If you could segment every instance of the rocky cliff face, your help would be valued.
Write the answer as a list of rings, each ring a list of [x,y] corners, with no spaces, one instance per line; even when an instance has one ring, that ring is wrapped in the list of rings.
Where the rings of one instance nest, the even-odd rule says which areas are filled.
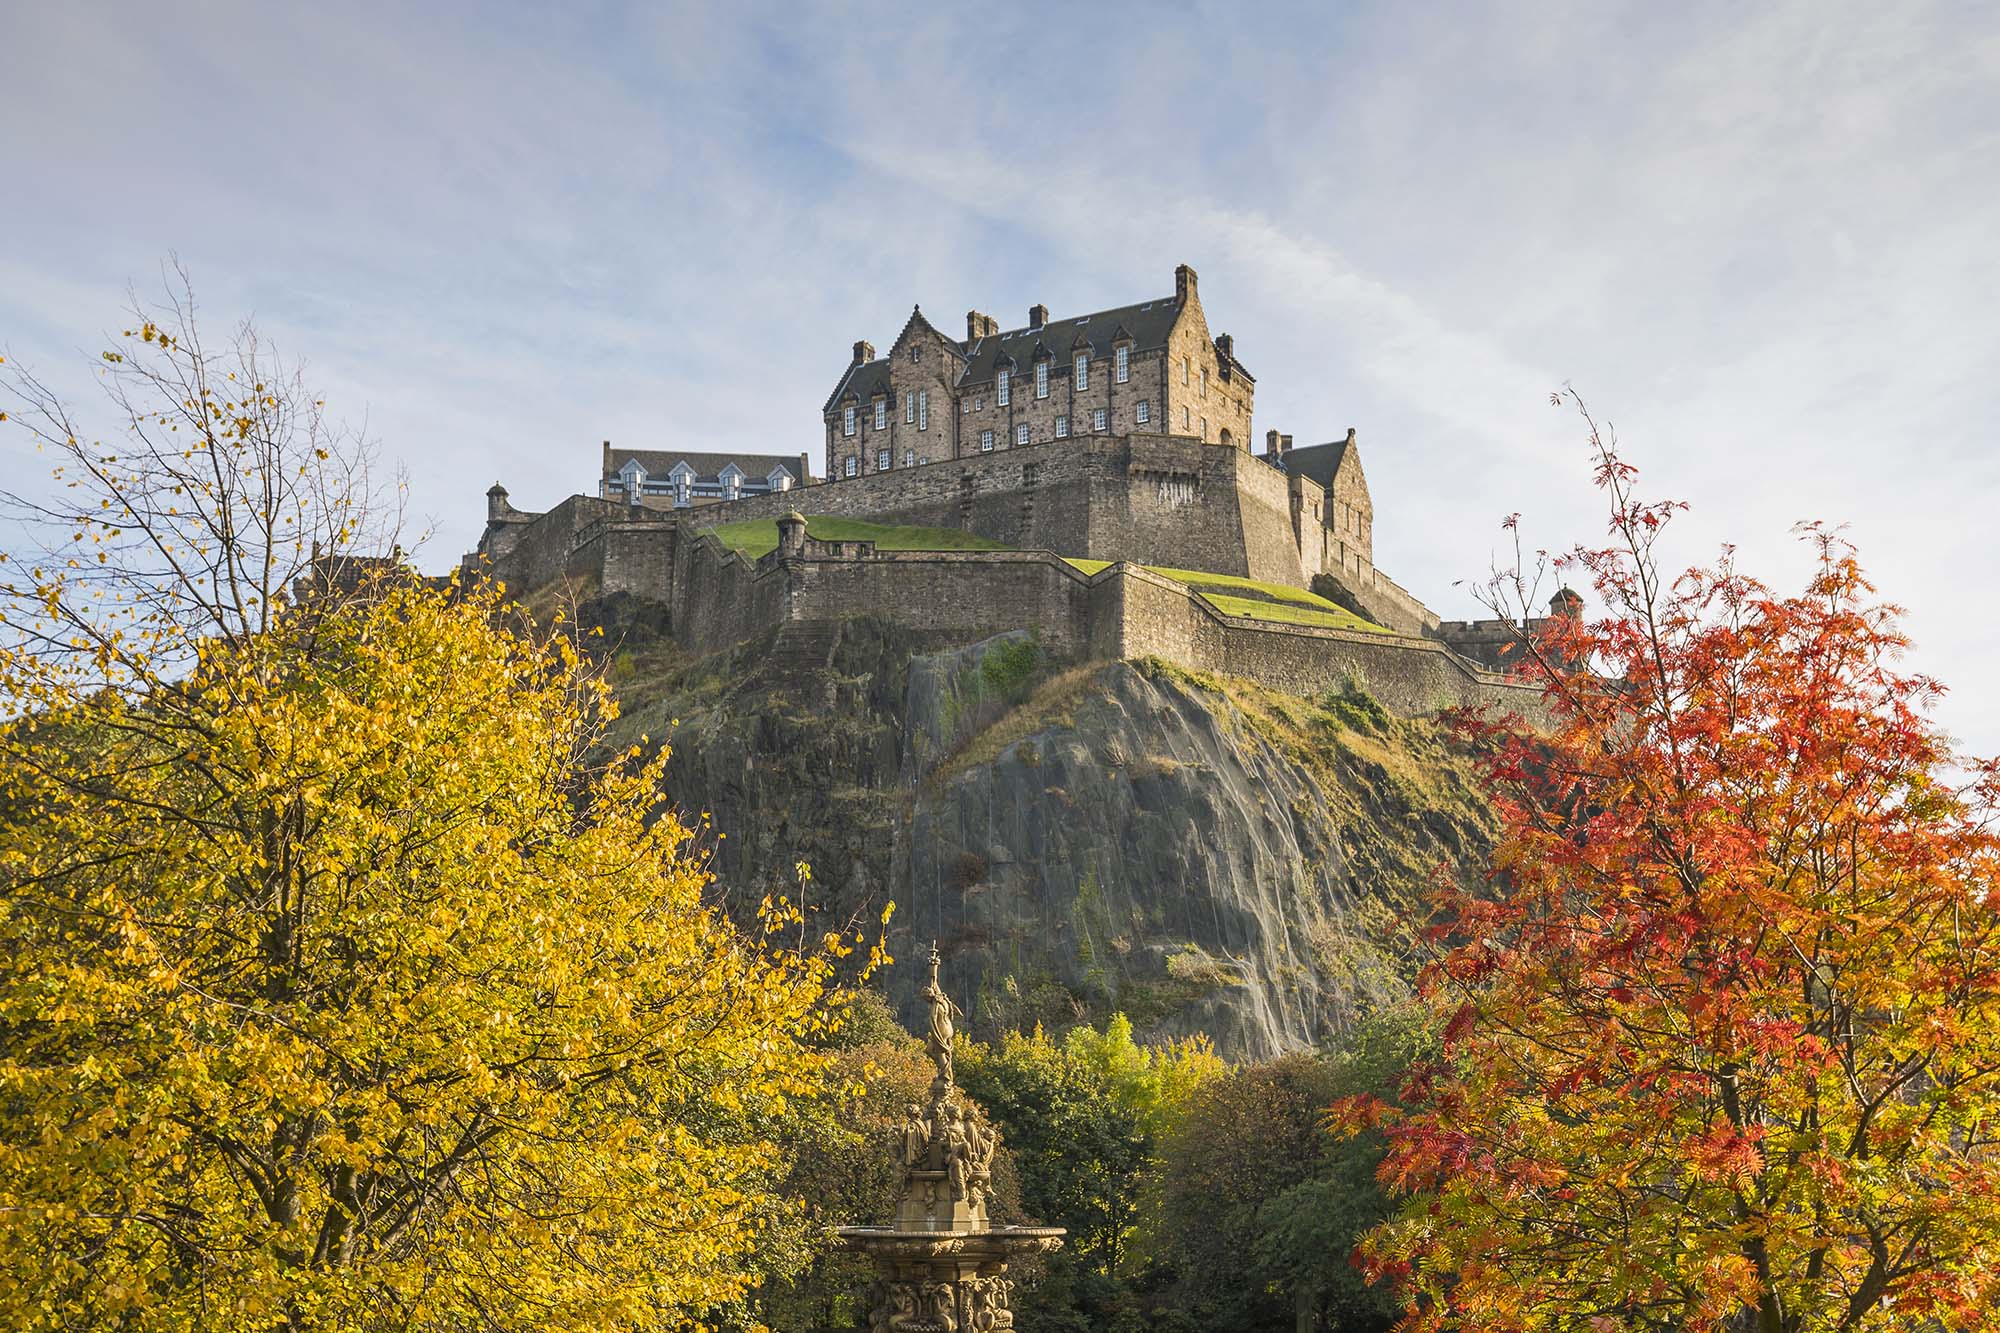
[[[1025,635],[1008,635],[951,653],[923,653],[897,628],[864,617],[834,626],[793,626],[699,663],[676,662],[668,645],[629,646],[613,667],[627,711],[621,729],[671,741],[670,790],[693,823],[708,815],[720,891],[748,905],[810,863],[811,903],[824,923],[873,918],[894,899],[888,993],[911,1011],[921,955],[933,938],[952,961],[946,972],[977,1033],[1126,1012],[1144,1035],[1208,1032],[1226,1056],[1259,1057],[1312,1044],[1408,985],[1408,933],[1429,876],[1476,874],[1494,829],[1462,755],[1431,724],[1393,718],[1358,693],[1311,702],[1143,661],[1051,669]]]

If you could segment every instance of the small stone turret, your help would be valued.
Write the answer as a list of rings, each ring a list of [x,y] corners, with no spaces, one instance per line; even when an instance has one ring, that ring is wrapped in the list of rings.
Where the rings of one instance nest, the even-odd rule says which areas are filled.
[[[508,500],[508,491],[497,481],[487,490],[487,516],[490,521],[514,512]]]
[[[779,538],[777,552],[780,562],[802,559],[805,554],[808,522],[803,515],[794,509],[777,520]]]
[[[1552,617],[1559,617],[1578,621],[1582,616],[1583,598],[1574,590],[1566,586],[1559,589],[1552,597],[1549,604],[1549,612]]]

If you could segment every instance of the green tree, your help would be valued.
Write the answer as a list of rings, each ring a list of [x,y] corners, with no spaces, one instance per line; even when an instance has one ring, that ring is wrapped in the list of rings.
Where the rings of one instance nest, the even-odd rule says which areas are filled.
[[[323,427],[316,401],[248,333],[212,354],[182,305],[137,326],[103,363],[122,436],[92,443],[39,381],[16,377],[14,415],[63,469],[56,501],[23,502],[54,548],[7,558],[0,602],[0,1325],[27,1330],[675,1328],[738,1298],[758,1274],[760,1242],[794,1211],[776,1192],[787,1138],[805,1110],[837,1092],[830,1056],[812,1044],[837,1012],[826,991],[841,939],[793,951],[736,935],[703,900],[708,877],[658,788],[662,760],[596,759],[616,704],[568,639],[515,621],[496,588],[444,588],[348,555],[376,511],[361,452]],[[796,924],[798,914],[773,900],[766,921]]]
[[[1417,1011],[1399,1007],[1374,1016],[1354,1030],[1335,1053],[1290,1055],[1237,1070],[1202,1087],[1161,1149],[1159,1256],[1176,1280],[1159,1293],[1165,1302],[1191,1313],[1200,1327],[1217,1330],[1374,1329],[1387,1326],[1392,1305],[1384,1293],[1369,1289],[1348,1258],[1362,1233],[1389,1214],[1390,1206],[1373,1178],[1383,1147],[1373,1136],[1342,1140],[1323,1124],[1330,1102],[1354,1094],[1390,1095],[1426,1042]]]
[[[1102,1032],[1084,1025],[1056,1042],[1038,1027],[1032,1034],[1008,1034],[995,1048],[970,1044],[957,1064],[961,1083],[991,1114],[1015,1154],[1023,1212],[1039,1222],[1068,1228],[1069,1238],[1023,1306],[1022,1323],[1051,1328],[1099,1328],[1129,1303],[1130,1263],[1160,1137],[1174,1126],[1194,1090],[1224,1070],[1204,1038],[1151,1049],[1137,1044],[1125,1016],[1114,1015]]]

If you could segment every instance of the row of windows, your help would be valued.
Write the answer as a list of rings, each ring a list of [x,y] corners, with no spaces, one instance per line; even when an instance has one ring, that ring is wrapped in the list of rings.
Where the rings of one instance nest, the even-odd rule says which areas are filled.
[[[928,391],[924,390],[916,393],[904,395],[906,423],[916,424],[920,430],[928,430]],[[886,430],[888,423],[887,416],[888,406],[887,399],[878,397],[874,404],[874,430],[879,431]],[[843,436],[852,437],[857,431],[857,408],[851,404],[843,409]]]
[[[1009,406],[1011,399],[1011,372],[1003,367],[995,373],[996,406]],[[1114,349],[1114,378],[1117,383],[1129,383],[1130,365],[1128,346],[1121,345]],[[1075,357],[1073,374],[1075,386],[1079,392],[1089,389],[1089,357],[1087,353],[1080,353]],[[1035,394],[1038,399],[1046,399],[1050,393],[1049,365],[1047,361],[1037,361],[1035,368]]]
[[[1108,430],[1108,411],[1104,408],[1095,408],[1091,415],[1091,429],[1098,434]],[[1069,416],[1059,414],[1054,420],[1054,439],[1068,438],[1071,433]],[[1016,447],[1026,446],[1032,442],[1028,423],[1017,423],[1014,428],[1014,443]],[[994,449],[996,436],[994,430],[988,429],[980,432],[980,452],[990,452]],[[1140,400],[1136,410],[1136,421],[1143,423],[1150,421],[1150,401]]]

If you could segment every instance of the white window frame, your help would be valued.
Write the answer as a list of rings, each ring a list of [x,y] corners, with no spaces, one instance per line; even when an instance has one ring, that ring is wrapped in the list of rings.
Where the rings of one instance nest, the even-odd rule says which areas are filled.
[[[891,449],[884,448],[877,451],[876,462],[878,471],[887,470],[891,467],[893,460],[893,453]]]
[[[1030,433],[1029,426],[1025,423],[1018,423],[1015,428],[1015,443],[1016,447],[1026,446],[1030,441]]]
[[[915,420],[916,406],[917,399],[916,395],[906,392],[904,396],[905,410],[905,424],[913,424]]]
[[[1049,395],[1049,365],[1047,360],[1041,360],[1036,363],[1035,372],[1035,380],[1036,398],[1045,400]]]
[[[1010,406],[1011,398],[1010,373],[1007,369],[1001,369],[996,372],[996,406]]]
[[[908,348],[908,358],[910,362],[914,364],[920,362],[920,347],[914,344]]]
[[[1056,439],[1068,438],[1069,434],[1069,417],[1065,415],[1059,415],[1055,418],[1054,433]]]
[[[913,448],[906,447],[903,452],[903,467],[909,467],[914,465],[915,457],[915,452]]]
[[[980,452],[991,452],[994,447],[994,432],[990,429],[981,431],[980,442]]]
[[[927,390],[920,390],[917,397],[918,405],[918,430],[928,430],[928,395]]]
[[[844,476],[851,478],[858,475],[858,457],[849,454],[844,461]]]
[[[1074,388],[1080,391],[1089,389],[1089,352],[1081,352],[1075,355],[1074,366]]]
[[[1150,401],[1142,399],[1137,402],[1135,410],[1135,421],[1139,424],[1148,424],[1150,420]]]
[[[1115,379],[1116,383],[1124,383],[1129,381],[1129,345],[1120,345],[1114,350]]]
[[[887,429],[887,398],[877,398],[875,402],[874,427],[877,432]]]
[[[850,438],[855,434],[857,422],[856,417],[856,409],[854,405],[850,404],[844,407],[843,426],[843,435]]]
[[[1092,422],[1093,432],[1104,433],[1108,428],[1108,410],[1101,407],[1093,410]]]

